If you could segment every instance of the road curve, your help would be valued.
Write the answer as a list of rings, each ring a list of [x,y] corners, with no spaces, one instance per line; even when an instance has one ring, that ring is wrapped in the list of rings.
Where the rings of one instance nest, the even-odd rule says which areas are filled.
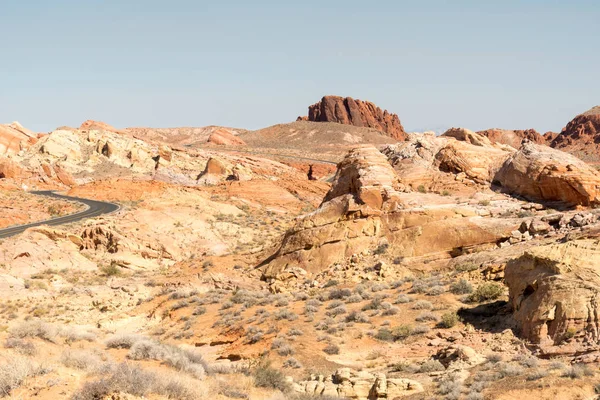
[[[0,239],[5,238],[22,233],[29,228],[44,225],[56,226],[102,215],[111,213],[117,211],[120,207],[116,204],[111,203],[56,194],[52,191],[32,191],[31,193],[44,196],[73,201],[85,204],[88,208],[80,212],[48,220],[35,222],[27,224],[0,229]]]

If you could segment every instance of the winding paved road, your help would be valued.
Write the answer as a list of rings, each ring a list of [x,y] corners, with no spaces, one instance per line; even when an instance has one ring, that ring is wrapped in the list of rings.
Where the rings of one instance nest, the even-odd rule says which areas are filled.
[[[102,215],[111,213],[117,211],[120,207],[116,204],[111,203],[56,194],[52,191],[32,191],[33,194],[73,201],[85,204],[88,208],[80,212],[48,220],[0,229],[0,239],[19,234],[29,228],[44,225],[56,226]]]

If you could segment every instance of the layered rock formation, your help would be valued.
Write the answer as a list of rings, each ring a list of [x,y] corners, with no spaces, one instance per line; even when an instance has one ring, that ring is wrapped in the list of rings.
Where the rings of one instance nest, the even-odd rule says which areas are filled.
[[[17,122],[5,125],[0,125],[0,155],[4,155],[12,153],[16,153],[23,149],[27,148],[37,141],[37,135],[33,132],[25,128]]]
[[[246,143],[241,139],[233,135],[230,131],[223,129],[218,129],[213,132],[210,135],[207,142],[217,145],[223,145],[227,146],[238,145],[245,145]]]
[[[509,301],[522,336],[534,343],[544,346],[558,345],[566,341],[574,342],[578,345],[599,347],[600,341],[600,271],[598,266],[600,261],[600,241],[596,239],[581,239],[564,243],[538,247],[527,251],[524,255],[508,263],[505,272],[505,281],[509,288]]]
[[[376,129],[385,132],[390,136],[398,140],[405,140],[406,134],[398,116],[378,107],[372,102],[355,99],[348,97],[345,98],[337,96],[324,96],[320,101],[310,106],[309,107],[308,117],[299,117],[298,120],[306,120],[316,122],[333,122],[360,127],[367,127]]]
[[[581,205],[588,206],[597,204],[600,200],[600,174],[594,169],[582,161],[569,154],[530,142],[525,142],[518,152],[509,157],[494,178],[495,183],[500,184],[503,190],[513,194],[517,194],[535,201],[557,201],[572,205]]]
[[[409,134],[406,141],[386,147],[382,150],[404,183],[415,189],[421,185],[428,190],[451,189],[456,185],[473,184],[489,185],[507,157],[516,150],[506,145],[492,144],[487,138],[467,129],[459,128],[452,128],[442,135],[438,137],[433,134]]]
[[[525,139],[538,144],[546,144],[546,141],[544,137],[534,129],[520,130],[511,130],[499,129],[489,129],[477,132],[479,134],[488,138],[493,143],[505,144],[517,149],[521,146],[522,141]]]
[[[598,161],[597,156],[600,146],[600,106],[597,106],[577,116],[567,124],[560,134],[555,137],[551,143],[551,147],[578,154],[591,156],[593,161]]]
[[[263,264],[264,279],[282,280],[308,273],[317,273],[346,258],[374,248],[382,243],[388,243],[391,254],[408,257],[447,252],[457,249],[496,243],[511,236],[510,232],[519,227],[511,220],[478,217],[476,210],[459,207],[453,204],[428,208],[419,206],[412,208],[403,203],[401,191],[406,189],[399,181],[398,177],[384,155],[371,145],[351,150],[338,167],[332,186],[319,208],[314,212],[299,218],[294,227],[287,232],[278,251]]]
[[[348,368],[340,368],[332,376],[312,375],[309,380],[299,382],[294,385],[294,391],[301,393],[305,393],[311,396],[318,396],[337,397],[356,400],[379,399],[393,399],[410,396],[418,393],[423,392],[423,387],[418,381],[397,377],[392,377],[382,373],[374,374],[363,371],[359,372]]]

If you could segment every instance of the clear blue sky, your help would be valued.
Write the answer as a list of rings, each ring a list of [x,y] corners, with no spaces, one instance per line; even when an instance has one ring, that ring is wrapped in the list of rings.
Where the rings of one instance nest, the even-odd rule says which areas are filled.
[[[439,129],[451,126],[462,126],[477,130],[492,127],[559,131],[572,117],[600,103],[600,6],[597,1],[503,0],[446,1],[262,0],[201,1],[183,0],[0,0],[0,84],[0,123],[17,120],[33,130],[48,131],[62,125],[77,126],[86,119],[102,120],[118,127],[137,126],[156,127],[222,125],[254,129],[293,120],[326,93],[370,100],[398,114],[407,130]]]

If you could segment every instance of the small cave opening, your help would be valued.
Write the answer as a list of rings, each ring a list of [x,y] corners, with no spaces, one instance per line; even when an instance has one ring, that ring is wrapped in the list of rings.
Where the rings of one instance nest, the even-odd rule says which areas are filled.
[[[535,291],[535,287],[532,285],[528,285],[523,292],[523,297],[526,298],[533,294]]]

